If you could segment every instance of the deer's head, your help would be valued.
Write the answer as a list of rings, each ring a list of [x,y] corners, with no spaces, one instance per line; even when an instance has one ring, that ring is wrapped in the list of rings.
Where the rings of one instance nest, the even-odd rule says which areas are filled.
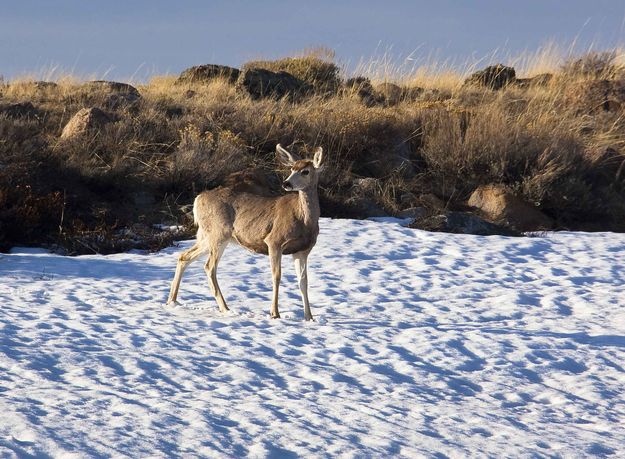
[[[290,168],[291,172],[289,176],[283,183],[283,188],[287,191],[298,191],[317,186],[319,174],[323,167],[325,159],[322,148],[318,147],[314,153],[313,159],[302,159],[297,155],[289,152],[278,144],[276,147],[277,156],[280,162]]]

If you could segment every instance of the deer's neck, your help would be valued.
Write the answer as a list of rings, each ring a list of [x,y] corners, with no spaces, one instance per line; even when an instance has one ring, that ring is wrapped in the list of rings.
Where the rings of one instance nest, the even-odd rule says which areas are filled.
[[[307,226],[317,225],[320,215],[320,211],[318,193],[317,187],[316,186],[308,189],[298,191],[299,197],[300,215]]]

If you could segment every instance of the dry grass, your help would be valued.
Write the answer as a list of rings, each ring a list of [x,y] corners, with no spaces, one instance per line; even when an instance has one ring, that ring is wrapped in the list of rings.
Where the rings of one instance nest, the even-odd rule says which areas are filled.
[[[218,78],[207,84],[176,84],[174,77],[154,77],[146,84],[137,86],[143,98],[133,103],[110,105],[110,93],[86,90],[82,81],[68,77],[57,78],[54,85],[44,85],[28,78],[0,85],[0,105],[31,101],[38,114],[21,118],[0,114],[0,234],[4,248],[16,244],[60,242],[80,253],[80,244],[67,242],[84,234],[107,239],[116,229],[140,223],[180,222],[185,218],[180,206],[190,203],[196,191],[221,184],[227,174],[252,166],[271,172],[276,166],[272,152],[277,142],[303,149],[322,144],[329,153],[330,163],[321,185],[323,214],[357,216],[359,210],[352,207],[355,178],[377,176],[377,189],[367,198],[392,213],[421,203],[419,196],[433,193],[451,207],[461,206],[475,186],[500,182],[538,206],[562,227],[625,230],[624,180],[625,104],[598,111],[574,109],[568,94],[573,83],[623,78],[623,58],[620,50],[565,58],[551,47],[513,62],[522,77],[553,71],[556,77],[548,85],[522,88],[511,86],[499,91],[463,86],[467,71],[456,71],[451,65],[421,64],[395,69],[384,63],[360,71],[375,82],[391,82],[427,90],[393,105],[367,102],[354,90],[342,90],[339,67],[324,53],[250,64],[290,72],[318,88],[318,94],[299,102],[270,99],[254,100],[234,85]],[[60,141],[62,128],[79,109],[92,106],[105,108],[117,120],[96,131],[74,139]],[[393,168],[398,154],[411,164],[411,172]]]

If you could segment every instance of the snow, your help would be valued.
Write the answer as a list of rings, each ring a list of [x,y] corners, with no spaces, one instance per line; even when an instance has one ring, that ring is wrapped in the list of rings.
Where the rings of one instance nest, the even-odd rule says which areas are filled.
[[[552,233],[532,238],[486,237],[423,232],[387,222],[322,219],[320,240],[310,256],[309,281],[314,322],[305,322],[291,259],[285,257],[280,301],[283,320],[270,320],[271,278],[268,259],[232,246],[227,249],[219,268],[220,284],[233,312],[221,315],[208,289],[202,262],[191,265],[182,281],[179,308],[164,307],[178,252],[192,241],[154,254],[129,253],[106,256],[63,257],[38,250],[17,249],[0,257],[0,457],[243,457],[335,457],[597,456],[625,455],[625,234]]]

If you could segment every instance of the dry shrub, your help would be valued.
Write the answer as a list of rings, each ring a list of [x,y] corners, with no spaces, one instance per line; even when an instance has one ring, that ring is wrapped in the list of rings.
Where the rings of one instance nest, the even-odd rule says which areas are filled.
[[[337,65],[326,57],[316,54],[310,54],[299,57],[291,57],[275,60],[266,60],[252,61],[244,64],[243,69],[252,68],[260,68],[276,72],[285,71],[311,85],[317,93],[335,93],[341,84],[341,80],[339,76],[340,69]]]
[[[300,146],[303,153],[321,144],[328,153],[328,163],[319,188],[323,215],[359,217],[358,209],[349,204],[357,192],[353,184],[363,177],[378,176],[376,190],[365,197],[390,213],[419,204],[419,195],[434,195],[443,199],[447,207],[461,209],[470,192],[479,185],[501,183],[558,220],[563,227],[582,228],[591,220],[601,229],[625,229],[625,119],[623,107],[607,111],[580,111],[564,96],[574,83],[618,76],[622,68],[613,54],[582,58],[565,66],[548,86],[507,87],[497,92],[462,86],[463,74],[420,72],[402,82],[428,88],[417,97],[404,99],[392,107],[367,103],[365,95],[372,90],[368,80],[355,78],[342,91],[335,91],[340,82],[338,68],[329,57],[315,54],[260,63],[271,70],[284,70],[316,86],[322,93],[296,103],[288,100],[254,99],[222,78],[200,85],[175,83],[176,77],[156,77],[139,88],[142,98],[131,103],[112,103],[107,91],[87,91],[81,82],[67,77],[53,86],[25,80],[1,85],[0,106],[20,102],[33,103],[37,117],[0,116],[0,232],[4,232],[4,249],[14,244],[60,242],[71,252],[120,250],[131,243],[123,229],[139,222],[149,227],[151,223],[183,221],[183,206],[189,204],[198,191],[224,183],[227,175],[251,166],[275,171],[275,144]],[[72,116],[85,106],[97,106],[111,112],[117,120],[79,138],[59,141],[60,132]],[[392,164],[399,151],[412,162],[411,174],[373,170],[371,164]],[[150,243],[145,246],[154,247],[168,236],[151,236],[148,231],[137,231]],[[20,233],[21,222],[28,222],[31,230]]]
[[[580,57],[569,59],[561,66],[561,78],[566,79],[617,79],[625,77],[625,66],[618,62],[619,53],[615,50],[608,51],[599,51],[589,52]]]
[[[435,110],[424,113],[424,144],[422,154],[428,166],[428,173],[441,188],[443,184],[456,190],[459,198],[464,197],[477,186],[502,182],[566,226],[585,220],[601,219],[605,222],[616,222],[615,214],[608,211],[618,209],[619,194],[612,184],[593,179],[592,172],[596,167],[589,156],[590,146],[580,133],[578,120],[565,118],[553,110],[555,106],[544,100],[545,92],[534,100],[525,101],[521,107],[510,106],[509,96],[502,95],[495,102],[476,107],[470,112]]]
[[[227,130],[220,130],[215,132],[207,131],[202,132],[197,126],[189,125],[180,130],[180,141],[171,163],[171,175],[174,188],[190,188],[194,190],[200,190],[215,186],[231,173],[242,170],[251,165],[246,155],[246,145],[238,136]]]

